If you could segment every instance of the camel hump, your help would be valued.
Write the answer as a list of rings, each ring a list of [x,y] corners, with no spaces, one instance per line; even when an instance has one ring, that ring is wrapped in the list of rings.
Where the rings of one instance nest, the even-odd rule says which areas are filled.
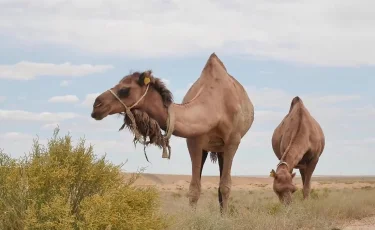
[[[216,72],[218,69],[220,72],[220,68],[222,71],[223,69],[226,74],[227,72],[227,70],[223,63],[216,54],[215,52],[210,55],[202,72],[209,75],[213,75],[213,72]]]
[[[293,98],[292,103],[295,102],[293,103],[302,102],[302,99],[298,96],[297,96]]]
[[[302,99],[298,96],[297,96],[293,98],[291,104],[289,112],[291,112],[294,107],[295,106],[299,104],[303,104],[303,103]]]

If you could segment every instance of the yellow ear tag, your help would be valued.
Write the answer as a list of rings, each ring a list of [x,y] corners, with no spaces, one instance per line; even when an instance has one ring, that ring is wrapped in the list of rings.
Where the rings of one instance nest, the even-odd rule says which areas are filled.
[[[149,84],[151,80],[150,79],[149,77],[145,77],[144,80],[144,84],[147,85]]]
[[[270,177],[275,177],[275,171],[272,169],[270,173]]]

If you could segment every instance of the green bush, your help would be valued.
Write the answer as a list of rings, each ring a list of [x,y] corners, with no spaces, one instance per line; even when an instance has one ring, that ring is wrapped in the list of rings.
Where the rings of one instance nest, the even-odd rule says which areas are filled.
[[[58,137],[58,127],[46,146],[41,145],[38,140],[34,140],[31,153],[22,158],[14,159],[0,150],[0,229],[126,229],[166,229],[168,220],[163,216],[159,215],[159,196],[155,188],[136,188],[132,185],[140,173],[134,174],[127,182],[121,170],[122,165],[114,165],[106,161],[104,157],[98,158],[94,155],[92,146],[85,147],[85,140],[81,139],[74,147],[70,136]]]

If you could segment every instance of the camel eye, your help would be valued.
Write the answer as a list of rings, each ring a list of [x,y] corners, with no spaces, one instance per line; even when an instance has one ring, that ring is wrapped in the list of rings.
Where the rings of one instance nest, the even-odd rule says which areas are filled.
[[[130,92],[130,88],[128,87],[124,88],[123,88],[118,91],[118,93],[119,97],[123,98],[128,97]]]

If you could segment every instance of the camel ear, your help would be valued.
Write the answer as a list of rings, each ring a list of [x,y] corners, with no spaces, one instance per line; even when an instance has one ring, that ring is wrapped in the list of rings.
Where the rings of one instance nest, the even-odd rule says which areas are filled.
[[[150,71],[146,71],[141,74],[138,81],[138,84],[142,86],[144,85],[148,85],[151,81],[151,73],[153,73],[149,70]]]
[[[273,168],[270,173],[270,177],[276,178],[276,173]]]
[[[296,173],[295,172],[291,174],[293,180],[294,176],[295,178]]]

